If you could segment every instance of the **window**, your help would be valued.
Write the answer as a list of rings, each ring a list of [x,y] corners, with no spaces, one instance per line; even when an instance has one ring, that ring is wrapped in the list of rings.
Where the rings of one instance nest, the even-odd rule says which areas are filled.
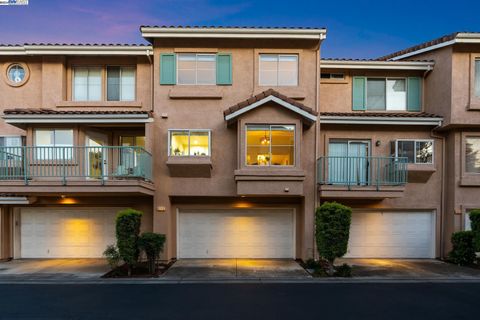
[[[211,134],[210,130],[201,130],[194,129],[190,130],[169,130],[169,156],[210,156],[210,146]]]
[[[19,64],[15,63],[17,64],[13,64],[8,68],[7,72],[8,80],[16,84],[22,83],[25,80],[26,74],[24,67]]]
[[[396,140],[395,153],[396,157],[405,157],[408,159],[408,163],[423,164],[433,164],[433,147],[434,143],[433,140]]]
[[[366,100],[367,110],[400,110],[402,111],[407,109],[407,100],[406,79],[396,79],[374,78],[367,78],[366,94],[367,102]]]
[[[69,129],[36,129],[34,136],[36,149],[36,158],[41,160],[54,159],[72,159],[73,135],[73,130]]]
[[[259,86],[298,86],[298,55],[290,55],[268,54],[260,54],[259,71]]]
[[[476,97],[480,97],[480,58],[479,60],[475,60],[475,95]]]
[[[0,160],[21,160],[23,140],[21,136],[5,136],[0,138]]]
[[[92,68],[78,67],[74,68],[73,83],[73,101],[98,101],[102,100],[102,68]]]
[[[181,85],[216,85],[216,54],[177,54],[177,83]]]
[[[480,173],[480,137],[466,137],[465,152],[465,162],[466,160],[465,167],[467,173]]]
[[[295,126],[291,125],[246,125],[246,165],[253,166],[293,166],[295,163]]]
[[[131,67],[126,67],[109,66],[107,69],[107,101],[135,101],[135,68]]]
[[[344,80],[344,74],[342,73],[321,73],[321,79],[341,80]]]

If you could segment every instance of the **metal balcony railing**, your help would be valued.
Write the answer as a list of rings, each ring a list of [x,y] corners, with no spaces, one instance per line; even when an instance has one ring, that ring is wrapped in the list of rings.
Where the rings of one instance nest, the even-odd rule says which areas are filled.
[[[59,179],[66,183],[68,179],[95,179],[104,181],[110,179],[114,180],[135,179],[152,180],[152,155],[140,147],[116,146],[57,146],[53,147],[33,146],[23,146],[21,147],[0,147],[0,180],[24,180],[26,185],[31,180],[48,178],[50,181]]]
[[[317,160],[317,183],[323,185],[356,186],[376,186],[377,190],[381,186],[401,186],[407,184],[407,174],[408,158],[399,157],[343,156],[327,156],[321,157]]]

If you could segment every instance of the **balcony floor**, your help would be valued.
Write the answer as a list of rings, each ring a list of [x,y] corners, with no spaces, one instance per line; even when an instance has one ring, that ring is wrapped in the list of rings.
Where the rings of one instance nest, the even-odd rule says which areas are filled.
[[[397,198],[403,197],[405,189],[405,185],[393,186],[362,186],[354,185],[356,186],[333,185],[319,185],[318,190],[321,198],[333,198],[356,199],[374,199]]]

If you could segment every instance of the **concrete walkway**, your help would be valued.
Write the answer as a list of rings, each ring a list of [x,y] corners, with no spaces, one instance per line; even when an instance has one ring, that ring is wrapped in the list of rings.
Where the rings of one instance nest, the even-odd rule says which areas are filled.
[[[407,279],[411,280],[434,279],[455,279],[462,280],[473,279],[480,280],[480,269],[459,266],[449,263],[437,260],[429,259],[349,259],[345,258],[336,260],[336,264],[347,263],[353,267],[353,278],[374,279]]]
[[[19,259],[6,262],[0,262],[0,280],[47,280],[51,279],[68,280],[78,280],[97,279],[110,270],[105,259]]]
[[[307,279],[311,277],[295,260],[265,259],[183,259],[176,262],[166,273],[162,278],[169,280],[204,280],[209,279],[213,280],[224,279],[246,279]]]

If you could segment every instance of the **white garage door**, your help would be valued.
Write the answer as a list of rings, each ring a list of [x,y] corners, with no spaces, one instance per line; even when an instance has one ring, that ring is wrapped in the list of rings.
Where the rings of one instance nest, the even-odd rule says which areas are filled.
[[[178,258],[294,258],[294,218],[292,210],[226,210],[221,211],[211,210],[179,211],[178,222]]]
[[[434,216],[432,212],[354,212],[352,215],[352,222],[350,230],[350,238],[346,257],[355,258],[434,258],[435,255],[434,250]]]
[[[120,208],[22,208],[20,220],[21,221],[20,234],[20,250],[22,258],[100,258],[107,245],[116,243],[115,232],[115,217]]]

